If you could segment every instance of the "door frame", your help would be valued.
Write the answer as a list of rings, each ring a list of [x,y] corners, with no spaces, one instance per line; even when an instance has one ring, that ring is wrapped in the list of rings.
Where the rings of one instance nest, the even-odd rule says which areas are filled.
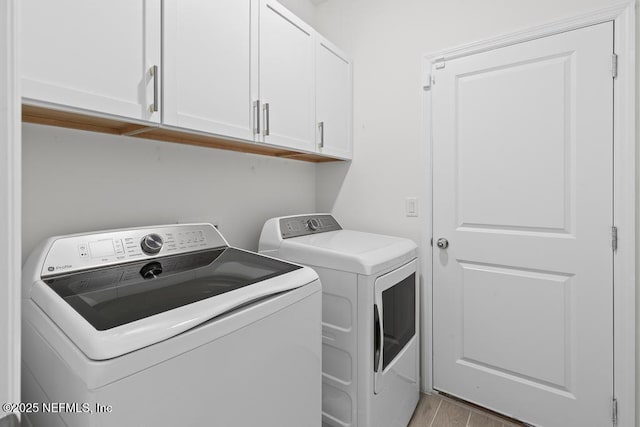
[[[436,63],[487,51],[609,21],[614,21],[614,50],[618,57],[618,74],[614,81],[614,219],[614,224],[618,229],[618,245],[614,260],[614,395],[618,404],[617,421],[620,426],[634,426],[636,422],[636,283],[637,279],[635,258],[637,249],[636,218],[636,166],[638,162],[636,147],[636,27],[636,0],[632,0],[605,8],[516,32],[453,48],[427,54],[422,57],[422,120],[420,156],[423,161],[420,195],[427,202],[426,217],[421,223],[421,274],[422,280],[421,309],[421,390],[428,392],[433,392],[433,346],[432,337],[433,253],[432,246],[433,194],[431,113],[432,103],[430,88],[432,83],[432,70]]]
[[[0,2],[0,18],[3,22],[4,29],[0,37],[0,98],[0,142],[0,187],[0,233],[3,237],[0,241],[0,351],[3,353],[0,358],[3,362],[0,366],[0,401],[5,402],[16,403],[20,402],[20,338],[21,334],[20,319],[21,284],[21,123],[21,116],[19,66],[19,0],[9,0]],[[0,419],[10,414],[0,412]],[[13,422],[9,416],[9,426]]]

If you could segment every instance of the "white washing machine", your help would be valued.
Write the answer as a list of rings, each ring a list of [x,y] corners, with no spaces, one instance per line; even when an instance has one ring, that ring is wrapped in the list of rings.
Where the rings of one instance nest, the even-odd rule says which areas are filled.
[[[265,426],[280,427],[321,426],[321,285],[314,270],[231,247],[211,224],[183,224],[108,231],[50,238],[34,251],[23,268],[23,317],[22,386],[25,417],[32,426]]]
[[[318,273],[323,285],[322,330],[323,337],[322,358],[323,383],[322,390],[323,426],[406,427],[419,400],[419,356],[417,264],[417,247],[411,240],[343,229],[330,214],[312,214],[269,219],[264,225],[260,239],[259,252],[309,266]]]

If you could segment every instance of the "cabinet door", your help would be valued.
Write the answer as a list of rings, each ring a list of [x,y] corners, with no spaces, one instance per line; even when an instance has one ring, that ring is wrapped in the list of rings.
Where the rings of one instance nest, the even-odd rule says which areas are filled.
[[[352,103],[351,65],[349,59],[332,44],[319,38],[316,48],[316,114],[317,128],[316,139],[319,152],[340,158],[351,159],[352,155],[352,132],[351,125]]]
[[[108,1],[88,0],[22,0],[22,11],[22,86],[23,100],[28,103],[45,103],[136,119],[160,122],[160,113],[150,108],[154,103],[159,106],[159,73],[152,74],[152,66],[160,66],[161,20],[161,9],[160,0],[112,0]]]
[[[314,79],[314,32],[310,27],[273,0],[261,0],[260,16],[260,98],[262,102],[263,118],[263,140],[268,143],[309,151],[315,151],[314,124],[315,120]]]
[[[163,22],[164,26],[164,89],[163,120],[165,124],[244,139],[253,139],[252,116],[252,99],[257,98],[257,94],[252,94],[252,86],[256,86],[257,74],[257,52],[252,43],[252,16],[254,0],[164,0]],[[256,60],[251,59],[255,52]],[[252,65],[256,72],[252,74]]]

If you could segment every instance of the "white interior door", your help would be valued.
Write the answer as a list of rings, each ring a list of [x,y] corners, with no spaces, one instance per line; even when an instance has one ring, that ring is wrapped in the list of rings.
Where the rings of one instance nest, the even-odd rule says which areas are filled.
[[[433,103],[433,304],[434,388],[534,424],[547,427],[610,426],[613,385],[613,256],[611,238],[613,191],[613,82],[612,77],[613,23],[609,22],[447,61],[441,69],[434,70]],[[447,249],[437,247],[439,237],[449,240]]]

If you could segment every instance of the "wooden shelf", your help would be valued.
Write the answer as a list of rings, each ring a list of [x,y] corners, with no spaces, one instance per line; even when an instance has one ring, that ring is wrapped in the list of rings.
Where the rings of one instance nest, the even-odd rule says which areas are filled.
[[[260,143],[233,140],[229,140],[215,136],[178,130],[161,126],[151,127],[147,125],[129,122],[117,119],[100,117],[30,105],[22,104],[22,122],[31,123],[111,134],[129,136],[139,138],[178,143],[254,154],[312,162],[325,162],[340,161],[340,159],[332,158],[316,154],[295,151]]]

